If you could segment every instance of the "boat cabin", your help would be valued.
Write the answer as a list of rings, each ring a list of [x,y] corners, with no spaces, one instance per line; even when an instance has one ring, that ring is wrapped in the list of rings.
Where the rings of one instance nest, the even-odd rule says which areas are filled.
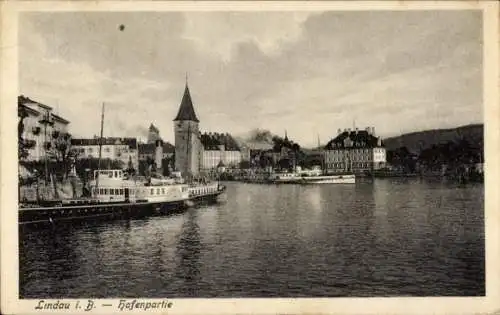
[[[124,174],[122,170],[95,170],[94,173],[94,178],[96,181],[99,176],[99,179],[105,178],[106,179],[113,179],[120,180],[124,178]]]
[[[92,197],[102,202],[121,202],[130,201],[135,199],[135,186],[134,182],[125,179],[123,170],[113,169],[111,170],[94,170],[94,179],[91,190]]]

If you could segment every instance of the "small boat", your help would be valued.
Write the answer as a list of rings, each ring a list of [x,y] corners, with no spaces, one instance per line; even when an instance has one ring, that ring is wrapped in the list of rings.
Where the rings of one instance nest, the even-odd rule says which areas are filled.
[[[355,184],[356,180],[354,174],[348,174],[346,175],[328,175],[320,176],[302,177],[301,180],[301,184]]]
[[[271,176],[272,181],[277,184],[282,184],[286,183],[291,184],[353,184],[357,181],[355,175],[351,173],[330,175],[324,174],[321,169],[305,170],[301,170],[299,167],[295,172],[285,173],[278,173]]]
[[[277,184],[293,183],[297,183],[297,181],[301,179],[301,177],[299,173],[294,172],[290,173],[285,172],[283,173],[276,173],[270,176],[269,180]]]

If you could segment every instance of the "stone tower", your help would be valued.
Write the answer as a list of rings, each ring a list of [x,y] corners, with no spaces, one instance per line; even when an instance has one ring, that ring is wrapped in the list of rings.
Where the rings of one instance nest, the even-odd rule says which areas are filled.
[[[161,140],[159,131],[157,127],[155,127],[151,122],[151,124],[148,131],[148,136],[147,143],[156,143],[157,140]]]
[[[202,150],[201,145],[199,127],[199,121],[195,113],[187,82],[186,83],[184,94],[177,115],[174,120],[175,144],[175,169],[180,172],[183,177],[188,178],[199,175]]]

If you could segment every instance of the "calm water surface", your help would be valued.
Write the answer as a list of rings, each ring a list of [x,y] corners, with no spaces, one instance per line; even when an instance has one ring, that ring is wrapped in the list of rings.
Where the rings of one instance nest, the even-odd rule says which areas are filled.
[[[78,227],[20,231],[20,298],[189,297],[260,297],[343,296],[347,297],[386,296],[461,296],[485,294],[484,207],[484,185],[463,186],[415,179],[405,180],[385,179],[348,185],[299,186],[292,185],[274,186],[237,183],[228,183],[227,197],[223,203],[213,206],[189,210],[181,214],[142,220],[123,221]]]

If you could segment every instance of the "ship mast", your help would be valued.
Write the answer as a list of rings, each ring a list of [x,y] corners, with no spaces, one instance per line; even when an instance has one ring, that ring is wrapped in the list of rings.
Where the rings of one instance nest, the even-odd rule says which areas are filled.
[[[188,171],[189,167],[190,159],[191,158],[190,155],[191,150],[190,149],[191,144],[190,133],[190,124],[188,121],[187,143],[186,150],[186,176],[189,180],[189,174],[190,172]]]
[[[103,102],[102,106],[101,123],[99,145],[98,165],[98,167],[96,181],[96,191],[97,191],[99,184],[99,173],[101,165],[102,150],[103,134],[104,113],[105,108],[105,104]]]

